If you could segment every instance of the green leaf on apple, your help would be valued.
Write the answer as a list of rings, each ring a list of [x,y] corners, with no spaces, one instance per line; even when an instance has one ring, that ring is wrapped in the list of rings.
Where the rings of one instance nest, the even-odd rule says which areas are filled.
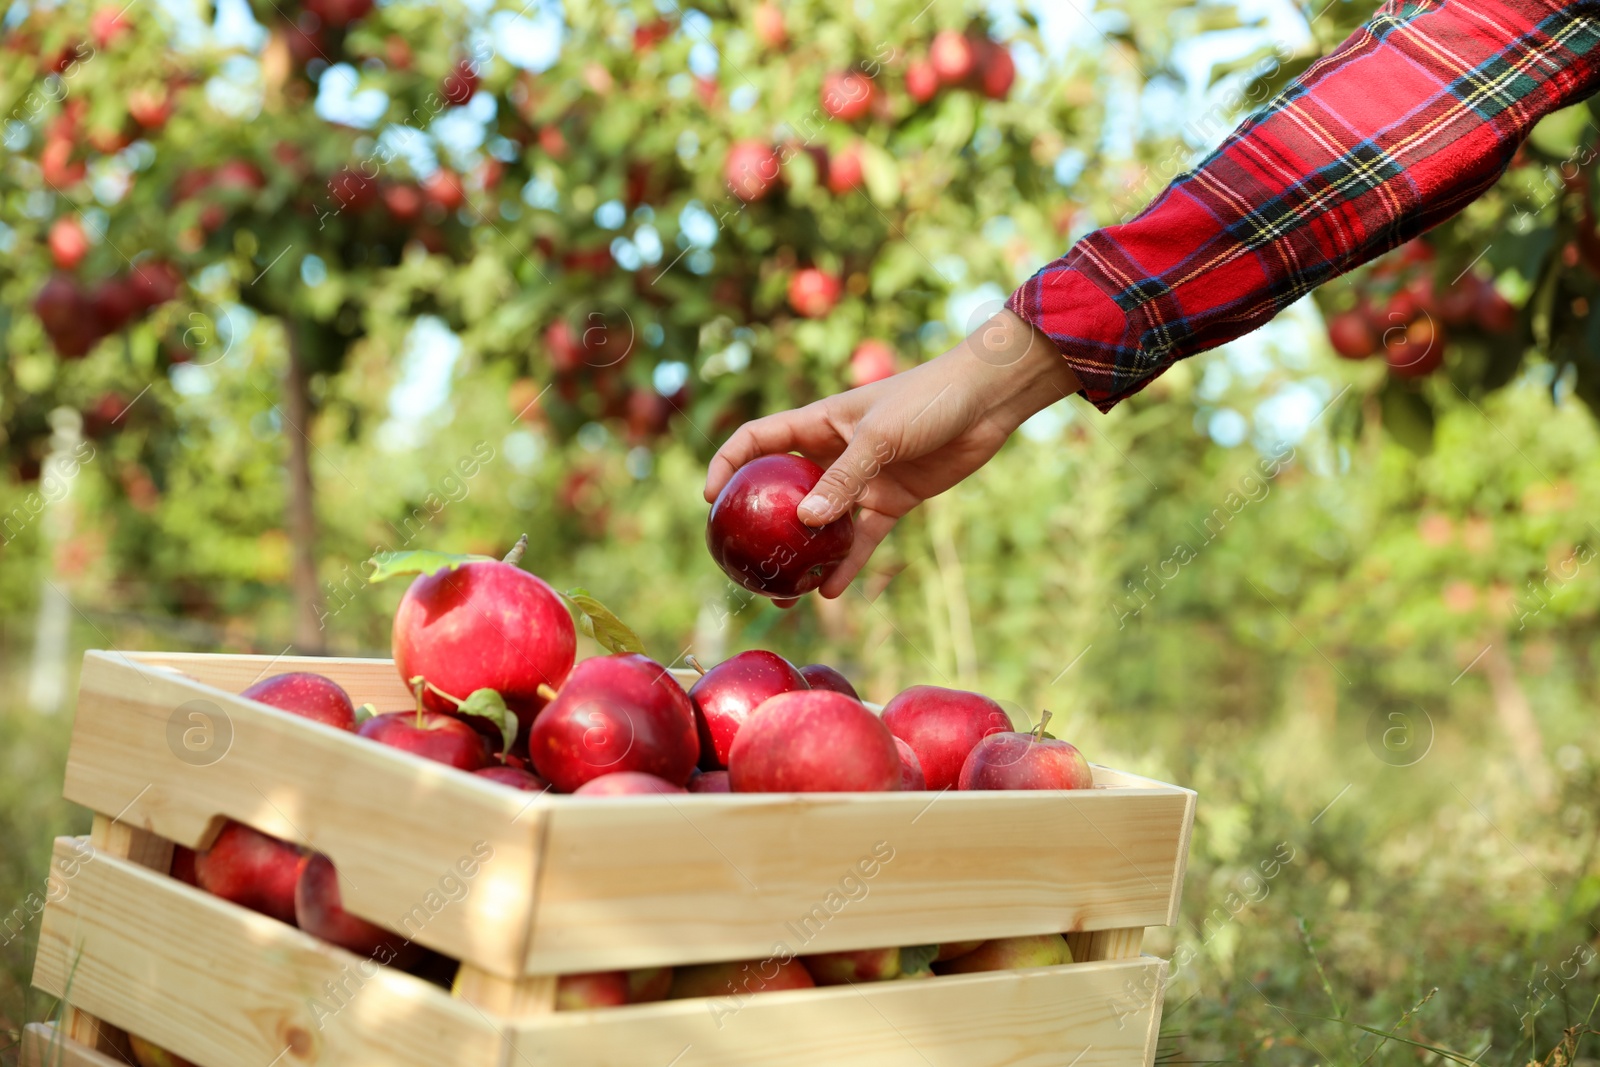
[[[902,976],[913,976],[925,973],[931,973],[932,964],[938,956],[940,949],[938,944],[921,946],[902,947],[900,951]]]
[[[502,755],[510,751],[518,732],[518,718],[506,705],[500,693],[492,689],[483,688],[474,691],[460,704],[458,710],[460,714],[486,718],[495,724],[502,734]]]
[[[493,557],[475,554],[452,554],[429,550],[378,552],[368,562],[373,567],[368,577],[368,582],[379,582],[393,577],[407,575],[432,574],[444,569],[455,569],[468,562],[491,561]]]
[[[611,611],[582,588],[576,588],[562,595],[575,615],[579,628],[611,653],[645,653],[643,643],[633,630],[624,623]]]

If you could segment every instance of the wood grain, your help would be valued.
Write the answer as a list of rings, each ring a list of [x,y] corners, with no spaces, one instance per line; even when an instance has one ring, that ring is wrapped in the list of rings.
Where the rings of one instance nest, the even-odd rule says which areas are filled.
[[[660,797],[643,804],[584,798],[550,798],[548,841],[527,971],[554,973],[768,956],[780,946],[795,954],[1053,932],[1143,927],[1168,923],[1192,793],[1172,788],[1121,787],[1060,793],[827,794]]]
[[[44,1023],[33,1023],[24,1027],[21,1041],[20,1067],[127,1067],[127,1060],[106,1054],[67,1038],[57,1026]]]
[[[113,856],[99,855],[81,866],[65,897],[47,906],[40,936],[34,985],[60,997],[70,981],[74,999],[93,1014],[204,1066],[321,1064],[342,1067],[435,1067],[442,1063],[500,1065],[504,1042],[494,1021],[422,980],[378,966],[280,923]],[[72,855],[73,839],[57,839],[56,857]]]
[[[535,1067],[660,1067],[670,1064],[699,1067],[930,1067],[1143,1067],[1153,1054],[1158,1002],[1145,1003],[1137,1012],[1119,1015],[1117,1006],[1126,989],[1159,982],[1163,961],[1144,959],[765,994],[745,997],[682,1001],[597,1012],[561,1014],[515,1028],[515,1063]]]
[[[338,870],[345,909],[455,958],[472,960],[497,974],[517,976],[525,955],[543,812],[524,794],[364,739],[111,653],[86,653],[64,792],[68,799],[193,848],[207,842],[226,817],[329,855]],[[187,672],[233,683],[245,681],[250,667],[204,666],[192,659],[177,659]],[[213,744],[227,748],[219,758],[185,749],[184,730],[205,728]],[[382,673],[363,667],[329,671],[361,697],[360,676]]]

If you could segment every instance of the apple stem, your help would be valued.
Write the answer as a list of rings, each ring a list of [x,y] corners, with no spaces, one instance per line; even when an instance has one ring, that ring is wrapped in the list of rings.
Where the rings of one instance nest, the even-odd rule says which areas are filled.
[[[538,696],[548,702],[554,701],[558,695],[555,689],[544,683],[540,683],[536,690]]]
[[[1043,740],[1046,728],[1052,716],[1051,711],[1045,710],[1041,713],[1041,718],[1039,722],[1031,733],[1034,740],[1039,741]]]
[[[528,538],[525,532],[519,538],[517,542],[503,558],[503,562],[514,565],[519,563],[528,545]]]
[[[463,706],[465,702],[442,690],[431,683],[423,679],[423,683],[429,691],[455,704],[458,708]]]
[[[423,700],[426,683],[424,676],[418,675],[409,680],[415,696],[415,725],[419,730],[424,728],[424,704]]]
[[[686,654],[684,659],[688,666],[697,672],[700,676],[704,676],[708,673],[707,669],[703,666],[693,654]]]

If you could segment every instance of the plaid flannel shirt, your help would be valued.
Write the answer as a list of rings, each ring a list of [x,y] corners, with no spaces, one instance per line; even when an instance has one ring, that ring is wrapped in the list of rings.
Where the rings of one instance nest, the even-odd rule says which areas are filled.
[[[1594,93],[1600,85],[1600,0],[1389,0],[1367,24],[1249,119],[1195,170],[1176,179],[1134,220],[1091,233],[1020,286],[1008,306],[1053,339],[1083,384],[1086,397],[1104,411],[1140,389],[1175,361],[1246,334],[1317,286],[1436,226],[1493,185],[1538,119]]]

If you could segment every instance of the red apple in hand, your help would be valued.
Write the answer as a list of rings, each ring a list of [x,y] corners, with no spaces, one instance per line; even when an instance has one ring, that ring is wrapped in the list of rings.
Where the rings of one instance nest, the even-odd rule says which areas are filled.
[[[575,627],[564,603],[544,581],[509,562],[476,561],[418,577],[404,595],[393,623],[392,648],[396,667],[409,686],[415,676],[460,700],[485,687],[499,692],[520,721],[522,734],[545,701],[537,694],[541,685],[557,687],[572,668],[576,646]],[[455,710],[451,702],[431,691],[424,695],[425,707],[437,712]]]
[[[1045,712],[1037,729],[1032,733],[1005,732],[993,734],[981,740],[966,759],[959,778],[959,788],[963,790],[999,790],[1018,789],[1043,790],[1087,789],[1093,786],[1092,770],[1080,751],[1070,743],[1045,736],[1044,730],[1051,713]]]
[[[899,791],[902,780],[902,768],[892,735],[880,720],[857,700],[829,691],[807,690],[780,694],[763,703],[745,723],[734,742],[729,759],[730,781],[735,792],[830,792]]]
[[[421,951],[404,938],[343,910],[336,869],[331,861],[321,854],[311,853],[302,858],[294,894],[295,917],[302,930],[355,953],[370,957],[386,965],[405,966],[419,955]]]
[[[706,671],[688,692],[694,708],[700,740],[700,767],[706,770],[725,769],[732,744],[741,724],[766,700],[781,693],[810,688],[802,674],[784,658],[770,651],[750,650],[736,655]]]
[[[899,947],[829,953],[800,957],[818,987],[896,979],[902,974],[901,952]]]
[[[740,996],[753,993],[793,989],[813,988],[816,984],[804,966],[798,959],[780,960],[774,957],[763,960],[737,961],[675,967],[668,999]]]
[[[269,677],[250,686],[241,696],[344,730],[355,731],[356,721],[354,705],[345,690],[330,679],[311,672],[292,672]]]
[[[476,771],[487,766],[490,760],[488,740],[461,719],[438,712],[424,711],[403,711],[376,715],[362,723],[357,732],[361,736],[466,771]]]
[[[678,787],[687,782],[700,754],[693,709],[685,692],[663,667],[642,655],[631,653],[591,658],[578,663],[547,708],[535,719],[529,742],[529,754],[536,770],[560,792],[572,792],[599,776],[625,771],[640,771],[657,776]]]
[[[912,686],[896,696],[884,707],[883,721],[893,735],[905,741],[917,755],[929,790],[937,791],[956,787],[967,756],[985,736],[1014,728],[1003,708],[990,699],[977,693],[926,685]]]
[[[688,793],[731,793],[731,784],[729,775],[726,770],[711,770],[697,773],[691,777],[686,787]]]
[[[800,674],[812,689],[829,690],[841,693],[854,699],[860,699],[859,694],[848,679],[839,671],[827,664],[811,664],[800,668]]]
[[[520,767],[498,764],[481,768],[473,772],[476,776],[523,791],[543,792],[549,789],[548,783],[538,776]]]
[[[776,599],[795,598],[818,587],[829,569],[847,556],[854,534],[853,520],[846,515],[820,528],[807,527],[798,519],[797,508],[822,477],[822,467],[802,457],[785,454],[760,457],[740,468],[723,488],[712,507],[706,527],[707,547],[713,558],[730,578],[746,589]]]
[[[589,780],[575,790],[573,795],[586,796],[624,796],[682,794],[687,790],[655,775],[636,771],[623,771],[603,775]]]
[[[205,891],[291,924],[295,923],[295,889],[301,856],[300,850],[294,846],[240,823],[228,821],[210,848],[196,853],[194,863],[196,885]]]

